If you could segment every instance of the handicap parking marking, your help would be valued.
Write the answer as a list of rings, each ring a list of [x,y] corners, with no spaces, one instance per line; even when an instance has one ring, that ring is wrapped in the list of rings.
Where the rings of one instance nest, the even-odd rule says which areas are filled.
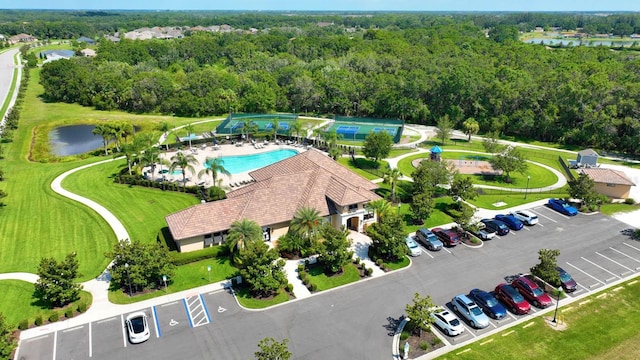
[[[624,265],[613,259],[598,252],[595,252],[596,254],[613,263],[618,265],[623,268],[627,270],[628,271],[620,274],[622,276],[623,276],[627,274],[635,272],[634,270]]]
[[[161,335],[161,331],[158,320],[156,306],[152,306],[153,321],[156,333],[156,337],[159,338]]]
[[[581,257],[583,260],[597,267],[613,276],[613,277],[606,279],[606,282],[609,282],[615,280],[616,276],[619,279],[621,279],[621,277],[617,275],[603,267],[589,260],[584,257]]]
[[[156,306],[153,308],[157,323],[159,336],[166,337],[183,331],[190,327],[188,313],[187,309],[184,304],[184,301],[177,300],[175,301]]]
[[[188,315],[191,327],[197,327],[211,323],[209,314],[201,294],[196,294],[191,296],[190,296],[183,299]]]

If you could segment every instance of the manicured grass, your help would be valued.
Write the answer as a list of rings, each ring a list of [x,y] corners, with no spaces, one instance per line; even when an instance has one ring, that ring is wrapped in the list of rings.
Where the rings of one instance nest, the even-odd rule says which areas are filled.
[[[560,309],[568,328],[564,331],[557,331],[548,326],[541,317],[532,320],[533,325],[525,328],[521,326],[513,327],[483,340],[456,350],[438,359],[526,359],[541,360],[561,358],[570,360],[575,359],[606,359],[611,358],[636,359],[639,353],[640,337],[637,330],[637,325],[640,320],[640,309],[637,305],[637,300],[640,296],[640,283],[625,283],[619,291],[607,290],[605,296],[599,298],[594,295],[589,298],[590,302],[581,304],[575,303],[565,309]],[[553,318],[553,309],[549,309],[546,316]],[[622,352],[615,352],[616,348]]]
[[[420,225],[416,225],[412,223],[410,204],[401,204],[401,215],[405,223],[404,229],[406,233],[414,232],[423,227],[430,228],[453,222],[453,219],[448,214],[444,212],[447,206],[453,204],[451,197],[446,196],[435,198],[435,208],[430,217],[426,219],[424,224]]]
[[[124,225],[132,240],[147,242],[155,242],[158,232],[167,225],[164,219],[166,215],[199,203],[199,201],[193,194],[189,194],[171,191],[163,191],[159,189],[127,185],[115,183],[113,179],[120,169],[126,166],[126,161],[123,159],[99,165],[73,173],[62,182],[64,188],[77,194],[93,200],[104,206],[116,216]]]
[[[611,204],[603,204],[600,209],[600,212],[607,215],[611,215],[615,213],[625,212],[629,212],[637,210],[640,210],[640,206],[637,204],[632,205],[623,203],[613,203]]]
[[[323,291],[360,280],[360,276],[359,271],[355,265],[350,263],[344,267],[343,273],[338,275],[328,276],[324,273],[324,269],[320,266],[314,267],[309,270],[309,282],[316,285],[318,291]]]
[[[388,158],[393,158],[398,157],[405,154],[414,152],[418,151],[415,149],[392,149],[389,154]]]
[[[284,302],[289,301],[289,295],[283,290],[279,291],[277,295],[272,298],[264,300],[251,297],[247,288],[242,287],[240,288],[234,288],[235,293],[237,298],[240,305],[247,308],[256,309],[260,309],[265,308],[279,304]]]
[[[527,180],[527,176],[530,176],[529,184],[529,188],[538,188],[550,186],[557,182],[557,176],[550,171],[534,164],[528,162],[528,168],[525,174],[522,174],[514,172],[510,174],[512,182],[508,183],[501,181],[501,177],[489,178],[482,175],[472,175],[461,174],[458,176],[466,176],[471,177],[474,184],[479,184],[503,187],[508,188],[526,188]],[[480,161],[484,160],[487,161],[489,155],[485,154],[476,154],[461,152],[447,151],[442,154],[443,159],[450,159],[455,160],[457,165],[460,158],[464,161],[475,163],[475,158],[478,157]],[[429,154],[423,153],[407,157],[399,161],[398,167],[404,175],[410,176],[415,169],[412,164],[412,160],[424,158],[428,159]],[[469,166],[476,166],[472,164]]]
[[[345,156],[338,158],[337,162],[350,170],[369,180],[372,180],[380,178],[380,176],[368,171],[356,167],[353,163],[352,158]],[[388,162],[381,160],[379,163],[378,171],[383,172],[388,166]],[[372,162],[366,159],[360,158],[356,159],[363,164],[371,164]]]
[[[515,206],[520,205],[547,198],[561,198],[568,197],[568,193],[566,188],[555,190],[552,192],[545,192],[541,193],[533,192],[528,192],[526,199],[524,197],[524,193],[512,193],[504,191],[499,194],[485,195],[481,195],[474,200],[468,200],[468,202],[478,207],[492,210],[496,210],[504,208],[509,208]],[[504,202],[504,206],[497,207],[492,204]]]
[[[0,298],[0,307],[8,324],[17,326],[20,321],[28,319],[31,326],[37,316],[42,316],[45,321],[55,311],[39,305],[39,301],[34,295],[34,284],[23,281],[15,280],[2,280],[0,283],[0,292],[2,295]],[[91,303],[91,294],[82,290],[79,300],[67,306],[75,310],[80,302]],[[64,320],[64,309],[57,309],[60,320]]]
[[[396,262],[389,262],[385,263],[388,268],[392,270],[397,270],[406,267],[410,264],[410,262],[409,258],[405,256],[398,261]]]
[[[226,257],[222,257],[204,260],[183,265],[177,267],[172,283],[168,285],[166,292],[164,289],[142,294],[138,294],[131,298],[128,294],[119,290],[110,291],[108,295],[111,302],[118,304],[126,304],[133,303],[165,295],[168,293],[174,293],[225,280],[231,278],[237,273],[238,269],[232,266],[230,260]],[[211,276],[209,282],[209,274],[206,267],[211,266]]]

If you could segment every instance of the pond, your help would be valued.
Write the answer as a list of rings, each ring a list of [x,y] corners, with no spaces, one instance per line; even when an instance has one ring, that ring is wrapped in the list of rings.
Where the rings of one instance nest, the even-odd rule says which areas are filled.
[[[57,156],[65,156],[81,154],[101,148],[103,145],[103,138],[99,135],[94,135],[92,132],[96,125],[71,125],[67,126],[57,127],[49,132],[49,141],[52,153]]]

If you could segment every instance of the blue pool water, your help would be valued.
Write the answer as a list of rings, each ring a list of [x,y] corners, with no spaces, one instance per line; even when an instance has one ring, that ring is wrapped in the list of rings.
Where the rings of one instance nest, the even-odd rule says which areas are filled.
[[[290,149],[281,149],[267,152],[248,155],[236,156],[227,156],[219,157],[222,161],[224,168],[232,174],[236,174],[253,170],[258,169],[277,162],[288,158],[298,154],[297,151]],[[205,164],[205,167],[210,168],[210,164]]]

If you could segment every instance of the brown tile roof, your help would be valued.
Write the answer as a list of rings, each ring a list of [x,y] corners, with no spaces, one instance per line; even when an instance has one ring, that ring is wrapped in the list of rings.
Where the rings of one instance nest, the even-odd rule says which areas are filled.
[[[615,184],[624,185],[635,186],[631,179],[628,178],[624,172],[616,170],[611,169],[599,168],[585,168],[581,170],[581,171],[592,179],[594,182],[599,183]]]
[[[179,240],[211,233],[228,230],[232,222],[244,218],[252,220],[263,226],[290,221],[298,209],[305,206],[317,209],[322,217],[330,215],[329,199],[340,206],[375,200],[381,198],[371,190],[377,189],[376,185],[347,169],[317,150],[313,149],[252,172],[248,174],[257,181],[244,187],[228,193],[227,199],[194,206],[167,216],[166,220],[174,239]]]

